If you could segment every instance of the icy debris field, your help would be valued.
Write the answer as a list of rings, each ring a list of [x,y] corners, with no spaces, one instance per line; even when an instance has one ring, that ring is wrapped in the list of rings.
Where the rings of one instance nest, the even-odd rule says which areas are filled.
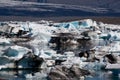
[[[25,80],[31,79],[34,80],[87,80],[119,80],[120,78],[120,25],[110,24],[106,24],[101,22],[97,22],[90,19],[85,19],[83,20],[67,22],[56,23],[52,21],[44,21],[44,20],[33,22],[28,22],[30,21],[24,22],[11,21],[7,22],[0,22],[0,79],[15,80],[20,80],[18,79]]]

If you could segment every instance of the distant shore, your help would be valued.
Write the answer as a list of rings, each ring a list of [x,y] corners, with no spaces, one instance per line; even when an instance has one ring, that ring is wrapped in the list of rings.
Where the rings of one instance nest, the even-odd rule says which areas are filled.
[[[89,17],[74,16],[70,16],[64,17],[65,16],[59,17],[35,17],[29,16],[31,17],[27,16],[0,16],[0,21],[35,21],[46,20],[50,20],[56,22],[64,22],[77,20],[86,19],[92,19],[96,21],[110,24],[120,24],[120,17],[104,17],[106,16],[100,17],[91,17],[87,16]]]

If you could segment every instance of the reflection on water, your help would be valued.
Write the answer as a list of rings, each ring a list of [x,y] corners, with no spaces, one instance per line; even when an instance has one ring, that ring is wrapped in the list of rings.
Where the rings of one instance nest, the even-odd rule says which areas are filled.
[[[112,73],[107,72],[109,71],[96,71],[95,75],[94,75],[91,77],[86,77],[86,79],[84,80],[120,80],[120,78],[118,76],[112,75]]]
[[[5,71],[0,71],[0,80],[5,80],[3,79],[8,80],[48,80],[46,76],[44,78],[44,75],[41,71],[27,70],[11,71],[7,71],[9,70]],[[118,76],[114,76],[107,71],[96,71],[96,73],[91,76],[93,77],[89,76],[86,76],[85,80],[120,80],[120,78]]]
[[[8,80],[47,80],[46,74],[44,74],[44,72],[40,70],[34,69],[30,69],[28,70],[4,70],[0,71],[0,80],[5,80],[3,79]]]

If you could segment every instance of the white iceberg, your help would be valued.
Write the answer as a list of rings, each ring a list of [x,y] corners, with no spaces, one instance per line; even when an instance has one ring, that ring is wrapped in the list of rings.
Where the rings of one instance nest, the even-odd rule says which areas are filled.
[[[7,49],[3,55],[7,56],[14,59],[19,59],[23,57],[27,52],[32,51],[30,49],[23,47],[15,45],[16,46],[12,46]]]

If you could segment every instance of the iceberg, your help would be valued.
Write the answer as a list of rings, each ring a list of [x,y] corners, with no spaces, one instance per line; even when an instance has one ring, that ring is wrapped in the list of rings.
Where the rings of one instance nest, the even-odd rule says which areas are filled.
[[[9,47],[6,51],[5,49],[5,53],[2,55],[4,55],[11,58],[15,59],[19,59],[23,57],[27,52],[32,51],[30,49],[23,47],[15,45],[16,46],[13,46]]]
[[[69,29],[70,28],[76,29],[85,28],[90,28],[92,26],[96,26],[98,24],[96,22],[90,19],[84,19],[86,20],[75,21],[63,23],[61,23],[57,26]]]
[[[44,60],[44,59],[38,56],[37,56],[30,52],[29,52],[21,58],[15,62],[15,63],[16,68],[20,69],[18,68],[23,69],[34,69],[32,68],[40,69],[42,64],[43,64]]]
[[[11,25],[11,22],[7,22],[1,27],[0,32],[1,32],[5,33],[6,31],[11,32],[11,34],[14,34],[15,36],[10,36],[12,37],[4,36],[7,34],[1,35],[0,42],[1,46],[3,46],[3,44],[11,44],[9,45],[5,45],[5,48],[0,46],[1,52],[3,51],[4,53],[1,53],[0,60],[0,69],[5,68],[14,68],[21,69],[32,68],[36,69],[39,68],[43,70],[48,69],[49,69],[49,73],[51,69],[56,67],[57,66],[66,66],[64,67],[69,68],[75,65],[82,69],[84,68],[90,70],[101,70],[102,67],[105,67],[108,62],[106,61],[105,63],[104,57],[109,53],[115,55],[119,61],[116,63],[120,63],[119,56],[120,48],[119,50],[120,44],[118,41],[120,40],[120,35],[119,30],[114,30],[111,26],[109,30],[108,28],[110,25],[102,23],[98,24],[97,23],[97,22],[90,19],[84,19],[84,20],[65,22],[60,23],[56,23],[50,24],[52,23],[48,21],[30,22],[15,22],[19,25],[14,25],[14,21]],[[24,75],[27,78],[34,78],[35,76],[31,74],[33,73],[28,73]],[[86,54],[80,57],[78,52],[81,52],[84,50]],[[52,48],[47,45],[48,43],[55,45]],[[7,26],[8,24],[12,27],[17,27],[13,29],[12,28],[12,32],[10,31],[11,29],[11,28]],[[25,33],[20,36],[16,36],[19,33],[24,33],[25,30]],[[109,44],[105,45],[104,45],[103,41],[107,43]],[[30,39],[26,41],[24,39]],[[93,51],[94,49],[94,52],[90,52],[91,50]],[[14,41],[14,40],[18,40],[19,41]],[[113,27],[116,28],[118,27]],[[30,37],[25,37],[28,36]]]
[[[33,22],[32,22],[30,23],[29,24],[29,28],[33,29],[32,30],[31,33],[32,33],[34,37],[35,35],[34,42],[40,41],[39,42],[41,41],[46,42],[48,42],[49,41],[52,35],[52,33],[57,29],[55,27],[51,26],[51,27],[47,25],[42,24]]]

